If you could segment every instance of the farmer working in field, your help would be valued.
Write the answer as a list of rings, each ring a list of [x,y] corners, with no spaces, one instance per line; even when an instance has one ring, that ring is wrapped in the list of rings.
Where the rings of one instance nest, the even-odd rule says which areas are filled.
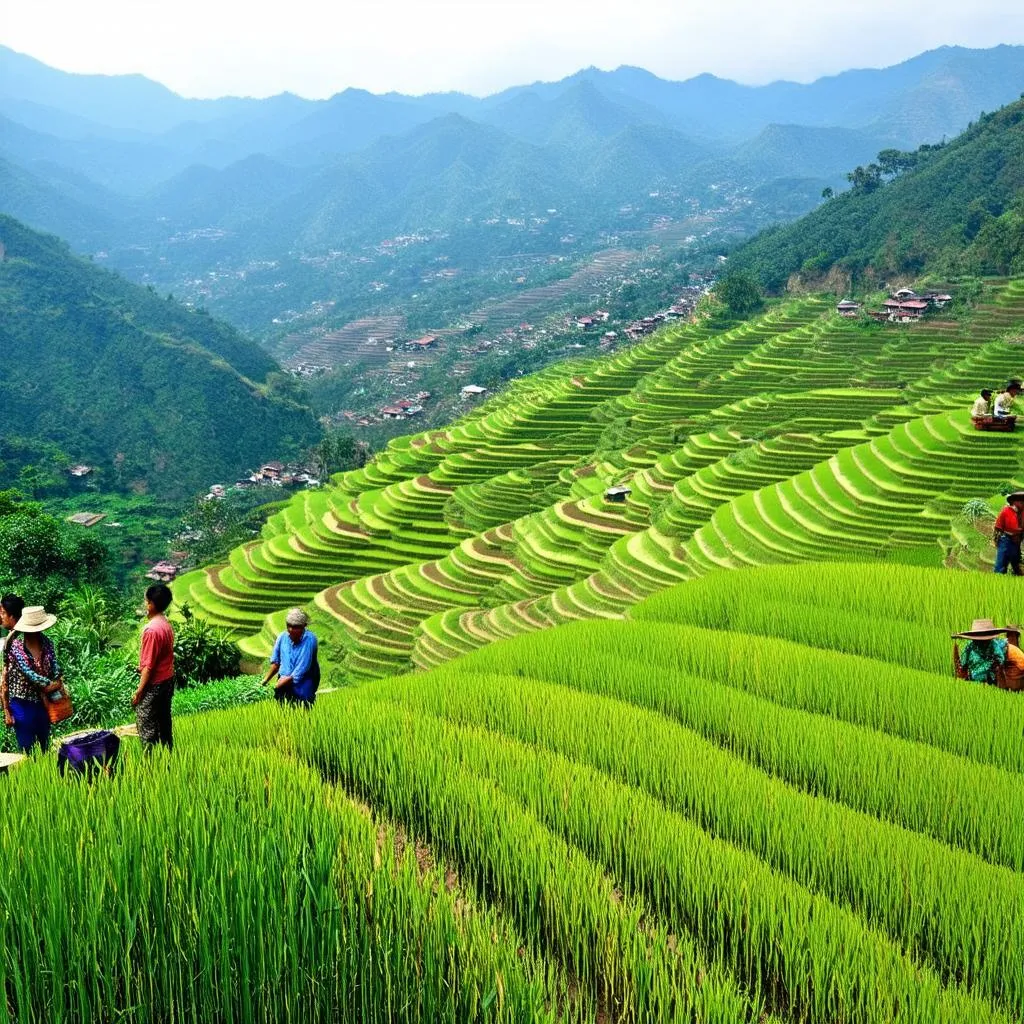
[[[1024,652],[1004,636],[1011,629],[995,627],[991,619],[979,619],[974,621],[970,630],[952,635],[966,641],[958,651],[955,647],[954,671],[958,677],[1016,691],[1024,688]],[[1015,639],[1020,635],[1013,629]]]
[[[1021,562],[1021,543],[1024,536],[1024,492],[1018,491],[1007,495],[1006,499],[1007,505],[1000,512],[995,521],[994,528],[994,537],[997,547],[994,571],[1000,574],[1005,574],[1009,566],[1014,575],[1022,575]]]
[[[268,683],[280,672],[274,695],[278,700],[307,707],[312,707],[320,680],[317,636],[307,629],[308,615],[299,608],[293,608],[286,615],[286,631],[277,638],[271,657],[269,670],[264,680],[264,685]]]

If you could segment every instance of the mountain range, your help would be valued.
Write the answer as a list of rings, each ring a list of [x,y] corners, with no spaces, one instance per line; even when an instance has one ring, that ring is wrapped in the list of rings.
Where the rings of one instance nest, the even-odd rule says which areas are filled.
[[[455,93],[412,96],[347,89],[323,101],[286,94],[266,98],[187,99],[142,76],[71,75],[0,46],[0,210],[68,240],[79,252],[101,253],[111,266],[142,282],[187,294],[244,327],[265,334],[276,315],[314,299],[332,302],[352,316],[386,312],[423,290],[420,268],[436,258],[480,276],[496,290],[494,261],[524,253],[585,255],[606,245],[609,235],[646,246],[656,225],[699,218],[691,232],[745,234],[813,208],[823,188],[842,189],[847,171],[888,147],[911,149],[955,135],[981,114],[1016,98],[1024,89],[1024,47],[1001,46],[986,50],[943,47],[886,69],[848,71],[806,85],[784,81],[754,88],[705,74],[682,82],[668,81],[639,68],[585,69],[563,80],[518,86],[484,98]],[[392,282],[384,300],[371,272],[352,267],[371,248],[400,234],[427,240],[406,263],[404,291]],[[344,251],[350,263],[326,275],[305,258]],[[253,260],[279,268],[273,281],[251,272]],[[232,282],[229,290],[195,284],[212,278]]]

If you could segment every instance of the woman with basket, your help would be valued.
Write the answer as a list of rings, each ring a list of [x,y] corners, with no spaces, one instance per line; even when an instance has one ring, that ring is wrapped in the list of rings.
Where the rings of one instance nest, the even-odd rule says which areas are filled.
[[[64,688],[62,673],[52,642],[44,633],[57,622],[56,616],[47,613],[42,606],[25,607],[13,628],[18,635],[8,642],[4,654],[4,667],[7,701],[5,710],[13,721],[18,748],[28,754],[37,742],[44,751],[49,747],[51,724],[64,720],[70,714],[71,706]]]

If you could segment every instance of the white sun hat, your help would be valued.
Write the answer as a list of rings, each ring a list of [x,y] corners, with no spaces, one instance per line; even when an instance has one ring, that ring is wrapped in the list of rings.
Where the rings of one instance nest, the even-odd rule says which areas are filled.
[[[50,628],[57,622],[57,617],[51,613],[47,613],[43,606],[30,606],[23,609],[22,614],[13,630],[20,632],[41,632]]]

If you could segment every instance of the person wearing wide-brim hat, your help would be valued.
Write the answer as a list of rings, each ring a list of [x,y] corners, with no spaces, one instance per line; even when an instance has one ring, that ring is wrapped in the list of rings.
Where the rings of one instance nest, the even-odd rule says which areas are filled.
[[[18,748],[28,754],[36,743],[45,751],[49,745],[51,726],[43,700],[46,695],[63,687],[63,677],[53,644],[44,631],[56,624],[57,618],[40,606],[28,606],[23,609],[14,629],[18,635],[7,645],[6,658],[8,702],[14,722]]]
[[[1024,491],[1012,491],[1006,497],[1006,506],[999,512],[994,524],[994,539],[997,546],[994,572],[1004,575],[1009,567],[1015,575],[1022,575],[1021,558],[1021,543],[1024,536]]]
[[[952,638],[966,641],[960,648],[954,647],[954,670],[959,677],[1012,690],[1020,690],[1024,685],[1024,652],[1005,637],[1010,627],[997,627],[991,619],[975,619],[970,630],[952,634]]]

